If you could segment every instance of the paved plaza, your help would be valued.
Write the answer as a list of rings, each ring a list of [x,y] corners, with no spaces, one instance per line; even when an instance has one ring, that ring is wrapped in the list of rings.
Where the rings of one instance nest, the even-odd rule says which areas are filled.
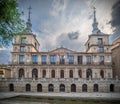
[[[33,96],[36,97],[34,96],[39,97],[63,97],[66,98],[64,97],[68,98],[66,97],[73,98],[82,98],[97,99],[99,98],[104,99],[120,99],[120,93],[18,93],[8,92],[10,93],[6,92],[8,93],[0,93],[0,99],[14,97],[16,96],[23,95]]]

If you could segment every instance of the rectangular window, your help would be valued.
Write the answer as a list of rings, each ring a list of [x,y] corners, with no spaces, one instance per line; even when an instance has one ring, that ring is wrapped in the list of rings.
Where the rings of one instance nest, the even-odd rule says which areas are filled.
[[[86,64],[91,64],[91,56],[86,56]]]
[[[104,52],[104,48],[102,47],[98,47],[98,52]]]
[[[56,56],[55,55],[51,55],[50,58],[50,63],[52,64],[56,64]]]
[[[25,46],[20,46],[20,52],[25,52]]]
[[[26,43],[26,37],[21,37],[21,43]]]
[[[19,62],[20,64],[24,64],[25,57],[23,56],[25,55],[20,55],[19,58]]]
[[[78,56],[77,61],[78,59],[78,64],[82,64],[82,56]]]
[[[32,55],[32,62],[33,64],[37,64],[38,62],[38,56],[36,55]]]
[[[101,45],[103,44],[103,39],[102,38],[98,38],[98,44]]]
[[[60,57],[60,64],[65,64],[65,57],[66,56],[62,55]]]
[[[104,63],[104,56],[100,56],[99,59],[100,65],[103,65]]]
[[[69,55],[69,64],[74,64],[74,56],[73,55]]]
[[[47,56],[46,55],[43,55],[41,56],[42,64],[47,64]]]

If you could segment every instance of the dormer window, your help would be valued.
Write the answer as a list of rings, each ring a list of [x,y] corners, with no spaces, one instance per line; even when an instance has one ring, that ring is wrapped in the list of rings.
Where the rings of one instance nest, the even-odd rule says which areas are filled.
[[[21,43],[26,43],[26,37],[21,37]]]
[[[98,45],[102,45],[103,43],[103,39],[102,38],[98,38]]]

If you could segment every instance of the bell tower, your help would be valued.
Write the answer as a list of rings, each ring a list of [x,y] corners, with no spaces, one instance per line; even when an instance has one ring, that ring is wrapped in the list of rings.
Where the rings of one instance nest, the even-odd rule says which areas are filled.
[[[32,33],[31,26],[32,28],[31,20],[31,16],[30,18],[31,14],[31,7],[29,7],[28,10],[29,10],[28,15],[28,20],[26,24],[27,25],[26,32],[26,33],[16,35],[14,38],[14,41],[12,53],[12,61],[13,65],[15,63],[20,64],[24,64],[30,62],[31,62],[31,53],[38,52],[39,52],[39,47],[40,45],[37,39],[36,40],[36,35]]]
[[[111,51],[107,48],[109,48],[109,35],[107,34],[102,33],[98,27],[98,23],[96,17],[96,10],[94,6],[93,11],[93,15],[94,13],[92,28],[93,26],[92,34],[90,35],[89,36],[88,40],[85,45],[86,47],[86,52],[88,53],[92,53],[90,52],[95,53],[107,52]]]

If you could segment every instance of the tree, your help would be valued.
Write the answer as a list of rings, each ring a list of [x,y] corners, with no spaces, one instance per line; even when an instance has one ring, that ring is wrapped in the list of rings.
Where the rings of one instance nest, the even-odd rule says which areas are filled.
[[[24,26],[25,26],[23,21],[22,21],[20,17],[20,13],[18,11],[18,4],[16,0],[0,0],[0,36],[1,44],[4,46],[10,46],[8,45],[12,42],[14,35],[15,35],[22,32],[24,30]]]

